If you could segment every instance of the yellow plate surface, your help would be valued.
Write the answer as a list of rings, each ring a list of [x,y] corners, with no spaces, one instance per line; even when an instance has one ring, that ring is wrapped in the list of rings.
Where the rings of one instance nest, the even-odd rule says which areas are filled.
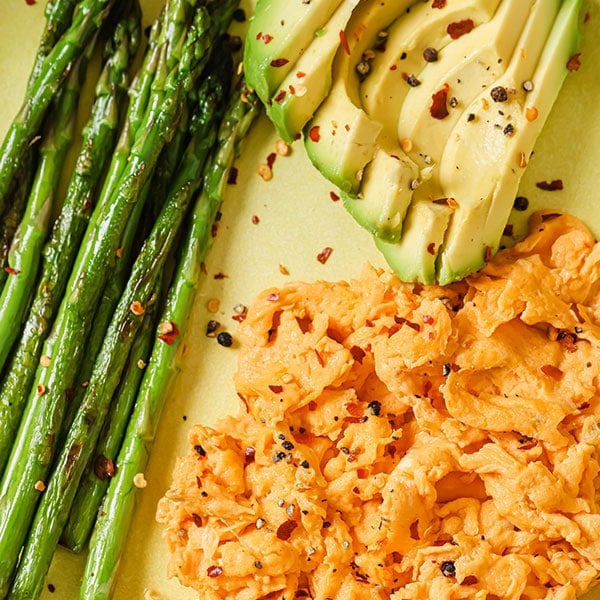
[[[167,489],[177,456],[184,453],[188,428],[192,422],[210,423],[233,408],[235,396],[231,380],[236,358],[235,348],[223,348],[204,334],[207,320],[217,319],[235,334],[234,305],[250,303],[259,290],[291,280],[346,279],[356,276],[365,262],[384,265],[370,238],[329,195],[333,188],[319,176],[306,159],[301,143],[295,144],[289,157],[277,156],[271,181],[263,182],[256,170],[274,150],[276,137],[266,120],[262,117],[247,142],[239,167],[238,183],[228,188],[216,242],[207,264],[207,274],[199,293],[187,337],[181,372],[164,415],[146,476],[149,485],[140,493],[137,512],[122,565],[115,595],[116,600],[143,599],[147,589],[154,600],[188,600],[197,596],[165,577],[167,553],[154,517],[156,503]],[[600,0],[584,0],[584,12],[591,16],[582,27],[581,69],[569,76],[538,144],[521,186],[522,193],[529,198],[531,209],[546,207],[567,209],[582,218],[600,238],[600,79],[597,72],[600,61]],[[24,88],[44,21],[44,0],[30,6],[23,0],[1,0],[0,15],[0,136],[4,135],[23,98]],[[48,578],[55,591],[46,590],[43,597],[48,600],[76,600],[84,558],[59,550]],[[561,178],[565,188],[558,192],[540,191],[535,182]],[[163,0],[142,0],[146,23],[155,17]],[[328,245],[334,250],[325,265],[316,260],[319,252]],[[525,214],[512,218],[518,235],[524,232]],[[217,298],[221,304],[216,314],[208,313],[207,302]],[[600,599],[600,592],[587,597]]]

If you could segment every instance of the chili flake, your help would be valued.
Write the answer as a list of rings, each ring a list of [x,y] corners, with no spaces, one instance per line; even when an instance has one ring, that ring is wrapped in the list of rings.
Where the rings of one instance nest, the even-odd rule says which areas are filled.
[[[96,459],[94,465],[94,473],[100,480],[104,481],[114,476],[116,471],[114,462],[109,458],[103,455],[99,455]]]
[[[549,182],[547,181],[541,181],[536,183],[536,187],[542,190],[547,191],[555,191],[563,189],[563,183],[561,179],[556,179]]]
[[[278,528],[276,534],[277,538],[284,541],[290,539],[291,535],[294,530],[298,525],[296,521],[292,519],[288,519],[281,524]]]
[[[18,275],[20,272],[20,270],[7,266],[4,269],[5,272],[10,275]]]
[[[309,132],[309,136],[310,140],[316,143],[320,141],[320,126],[316,125],[311,128]]]
[[[447,102],[449,87],[447,83],[442,89],[432,95],[432,103],[430,109],[430,113],[432,117],[441,120],[447,117],[449,113],[447,106]]]
[[[207,575],[212,578],[217,577],[223,574],[223,570],[220,566],[214,565],[213,565],[207,568]]]
[[[344,30],[340,30],[339,34],[340,42],[346,54],[350,55],[351,53],[348,41]]]
[[[433,8],[442,9],[446,7],[446,0],[433,0],[432,7]]]
[[[561,379],[563,375],[562,370],[550,364],[546,364],[541,367],[541,371],[546,375],[557,381]]]
[[[259,219],[258,215],[253,215],[251,219],[253,224],[257,225],[260,221],[260,217]]]
[[[332,191],[329,194],[331,200],[335,202],[340,200],[340,196],[336,193]]]
[[[274,59],[270,61],[270,66],[277,68],[282,67],[289,63],[289,60],[285,58],[277,58],[279,59]]]
[[[173,344],[179,335],[179,331],[177,325],[172,321],[165,321],[159,324],[158,329],[159,335],[157,336],[159,340],[169,345]]]
[[[321,264],[325,264],[333,251],[334,250],[330,247],[326,247],[317,255],[317,259]]]
[[[474,23],[472,19],[465,19],[460,21],[455,22],[448,25],[446,30],[449,35],[451,39],[455,40],[472,31],[474,27]]]
[[[580,60],[581,53],[576,53],[570,57],[568,61],[566,66],[569,71],[578,71],[581,65]]]

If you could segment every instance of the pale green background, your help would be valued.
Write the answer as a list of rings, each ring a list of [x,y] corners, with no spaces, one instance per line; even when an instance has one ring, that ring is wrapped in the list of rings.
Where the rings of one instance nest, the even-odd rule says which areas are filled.
[[[157,500],[165,493],[176,457],[184,452],[190,422],[212,422],[235,406],[231,376],[235,368],[235,349],[224,349],[203,334],[208,317],[206,302],[219,297],[222,309],[214,316],[234,332],[233,307],[239,303],[249,304],[261,289],[295,279],[347,279],[356,276],[366,261],[384,265],[367,234],[346,214],[340,202],[330,200],[331,185],[323,181],[306,160],[300,143],[293,147],[291,156],[276,158],[273,180],[265,183],[257,174],[257,167],[274,149],[275,137],[270,126],[263,118],[251,135],[239,168],[238,185],[229,189],[214,250],[207,264],[208,275],[202,286],[194,312],[181,373],[162,423],[147,476],[148,486],[140,495],[140,502],[115,595],[116,600],[136,600],[144,598],[146,590],[154,591],[153,600],[190,600],[196,596],[165,577],[166,552],[154,514]],[[533,207],[560,207],[581,216],[600,237],[600,176],[599,172],[600,152],[600,0],[585,0],[585,9],[592,17],[583,27],[581,71],[570,75],[534,153],[522,185],[522,193],[529,197]],[[44,0],[29,7],[24,0],[0,0],[0,136],[19,107],[43,22]],[[47,600],[76,600],[83,559],[60,551],[49,577],[56,590],[43,596]],[[540,192],[534,182],[561,178],[566,186],[563,192]],[[161,0],[142,0],[147,23],[156,16]],[[315,256],[327,245],[334,251],[325,266],[318,262]],[[524,233],[524,216],[513,219],[517,233]],[[213,279],[216,272],[228,275],[226,279]],[[258,215],[260,223],[252,224],[252,215]],[[289,276],[283,275],[280,266],[289,270]],[[587,596],[600,598],[600,593]]]

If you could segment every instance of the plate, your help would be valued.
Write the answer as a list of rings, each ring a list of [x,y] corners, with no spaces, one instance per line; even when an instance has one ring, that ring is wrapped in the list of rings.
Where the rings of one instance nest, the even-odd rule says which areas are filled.
[[[258,173],[259,167],[275,149],[276,137],[270,124],[261,116],[246,142],[238,167],[237,184],[228,186],[214,247],[206,263],[207,273],[199,290],[181,358],[181,370],[163,416],[146,474],[148,485],[141,492],[115,592],[114,599],[192,600],[197,596],[166,577],[167,553],[160,526],[155,522],[155,505],[168,487],[176,458],[185,452],[189,426],[197,421],[210,424],[236,407],[232,378],[236,365],[236,347],[223,348],[205,334],[208,319],[216,319],[235,336],[234,306],[250,304],[259,291],[294,280],[335,280],[356,277],[366,262],[386,266],[367,233],[354,222],[339,202],[331,199],[332,187],[311,166],[300,143],[294,143],[288,156],[276,156],[272,180],[264,181]],[[561,208],[581,217],[600,239],[600,203],[598,167],[600,160],[600,83],[597,73],[600,56],[600,0],[584,0],[583,13],[590,16],[582,26],[581,69],[570,74],[537,144],[519,192],[530,200],[530,208]],[[23,98],[25,84],[44,22],[44,1],[30,5],[24,0],[2,0],[0,26],[0,133],[2,137]],[[44,590],[44,600],[71,600],[77,598],[84,557],[59,549],[47,579],[54,591]],[[157,15],[163,0],[142,0],[146,24]],[[515,236],[522,236],[526,230],[526,212],[511,215]],[[535,184],[561,178],[565,188],[560,191],[542,191]],[[329,259],[323,264],[316,258],[325,247],[333,248]],[[215,300],[220,304],[216,312],[209,312]],[[586,596],[600,599],[600,591]]]

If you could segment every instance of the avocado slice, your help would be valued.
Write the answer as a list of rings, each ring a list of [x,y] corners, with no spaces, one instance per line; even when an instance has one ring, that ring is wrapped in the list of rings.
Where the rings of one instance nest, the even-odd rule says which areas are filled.
[[[471,128],[463,121],[454,131],[443,155],[440,176],[442,184],[449,194],[456,198],[458,206],[453,213],[438,259],[438,281],[443,284],[460,278],[480,268],[489,256],[497,250],[517,192],[520,179],[538,136],[553,105],[568,71],[567,63],[579,44],[578,19],[582,0],[545,0],[536,4],[505,74],[494,86],[506,90],[509,98],[503,103],[490,102],[488,112],[483,107],[482,99],[489,96],[489,90],[474,101],[469,110],[475,111],[478,128]],[[533,92],[526,93],[522,87],[523,81],[533,81]],[[467,174],[477,169],[478,176],[475,180]]]
[[[413,186],[419,175],[419,171],[415,163],[408,158],[400,147],[388,152],[377,147],[373,158],[364,169],[360,187],[360,192],[357,196],[342,191],[342,197],[346,208],[356,221],[371,233],[391,242],[399,240],[402,232],[402,224],[413,194]]]
[[[404,222],[403,234],[399,241],[395,243],[389,242],[378,236],[374,236],[375,245],[385,258],[387,262],[401,280],[408,282],[418,282],[426,284],[433,284],[436,280],[436,259],[439,247],[442,243],[451,215],[452,210],[447,204],[442,202],[438,203],[427,200],[418,200],[411,203]]]
[[[353,10],[360,0],[348,0],[341,3],[325,26],[319,31],[304,53],[299,57],[294,66],[281,83],[266,106],[267,115],[273,123],[278,133],[289,144],[297,137],[323,100],[327,97],[332,83],[331,69],[334,56],[340,45],[340,31],[344,30]]]
[[[427,64],[424,54],[427,49],[434,49],[438,58],[443,55],[443,49],[453,41],[447,30],[454,23],[470,19],[476,27],[492,18],[501,0],[460,0],[447,5],[442,11],[429,3],[419,3],[403,14],[388,28],[384,51],[374,53],[369,74],[361,84],[360,91],[362,105],[367,113],[374,119],[382,123],[385,129],[396,130],[403,101],[411,88],[407,81],[407,76],[414,76],[417,82],[422,80],[420,73]]]
[[[316,111],[314,116],[305,127],[304,140],[307,155],[319,171],[340,189],[354,195],[358,193],[364,168],[372,159],[382,142],[379,138],[383,125],[367,116],[360,103],[359,82],[356,66],[362,59],[363,53],[374,45],[378,33],[389,25],[399,15],[413,4],[416,0],[380,0],[376,2],[359,2],[346,28],[345,43],[337,52],[333,65],[333,83],[329,94]]]
[[[437,62],[428,63],[420,74],[421,84],[410,89],[401,108],[397,125],[399,139],[411,139],[413,148],[410,155],[415,161],[427,155],[437,165],[453,127],[460,119],[464,107],[469,105],[474,98],[480,94],[481,90],[494,82],[504,73],[508,61],[513,54],[520,33],[536,0],[504,0],[491,19],[451,42],[444,49]],[[453,98],[446,118],[433,118],[429,110],[434,94],[446,89],[448,105]]]
[[[322,0],[311,2],[300,0],[257,0],[256,6],[248,27],[243,60],[246,85],[255,92],[266,106],[269,102],[274,92],[294,66],[298,57],[305,51],[315,38],[315,34],[324,27],[343,0]]]

